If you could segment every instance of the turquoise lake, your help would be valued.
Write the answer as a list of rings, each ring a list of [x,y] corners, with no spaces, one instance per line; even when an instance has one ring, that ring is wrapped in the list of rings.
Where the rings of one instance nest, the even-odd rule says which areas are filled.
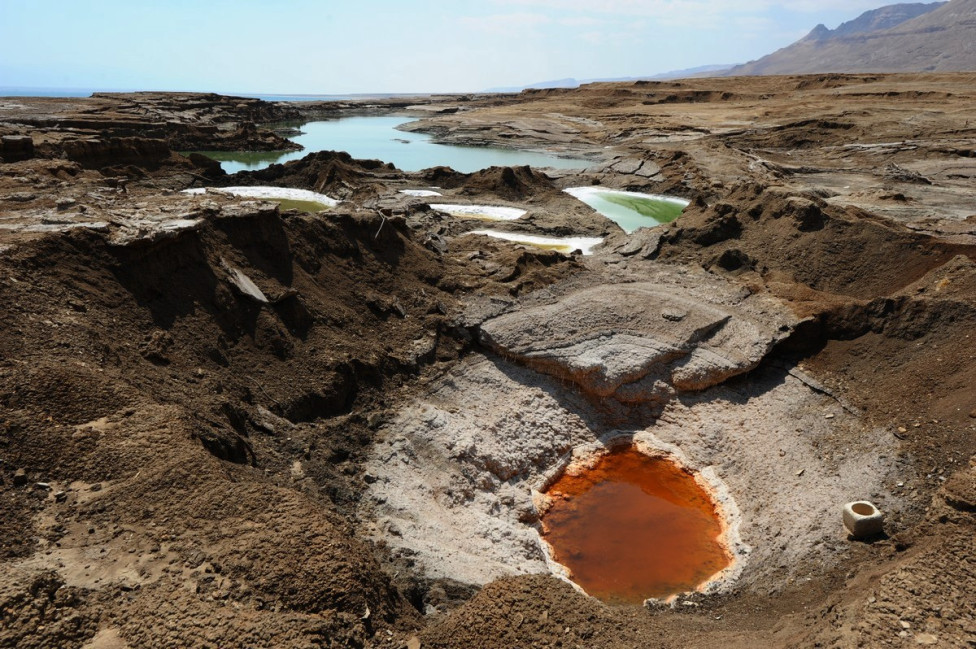
[[[400,131],[395,128],[413,119],[402,116],[365,116],[307,123],[298,127],[304,134],[288,138],[305,147],[303,151],[285,152],[201,152],[221,162],[223,168],[227,173],[265,168],[271,164],[297,160],[313,152],[327,150],[344,151],[359,159],[377,159],[392,163],[401,170],[414,171],[437,166],[448,166],[460,172],[469,173],[493,166],[518,166],[551,167],[563,169],[582,169],[593,163],[584,159],[565,158],[539,153],[497,148],[435,144],[429,135]]]

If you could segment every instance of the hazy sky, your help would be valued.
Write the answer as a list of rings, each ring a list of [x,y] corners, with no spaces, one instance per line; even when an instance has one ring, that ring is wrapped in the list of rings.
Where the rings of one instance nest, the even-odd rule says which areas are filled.
[[[551,79],[641,76],[704,65],[747,62],[789,44],[821,22],[832,28],[864,11],[895,2],[863,0],[583,0],[109,0],[0,0],[0,86],[183,90],[252,93],[316,93],[479,91],[494,86],[517,86]]]

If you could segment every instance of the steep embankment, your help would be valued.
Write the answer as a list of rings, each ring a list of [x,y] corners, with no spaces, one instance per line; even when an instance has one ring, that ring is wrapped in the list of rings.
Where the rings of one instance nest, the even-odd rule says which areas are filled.
[[[7,247],[1,258],[0,361],[2,542],[5,578],[0,586],[0,646],[78,646],[98,632],[125,636],[133,646],[250,645],[272,636],[277,646],[316,636],[327,646],[361,646],[367,637],[390,624],[414,625],[417,614],[380,568],[369,547],[355,537],[343,512],[363,486],[355,468],[402,379],[458,356],[467,336],[453,325],[454,293],[468,276],[462,264],[416,243],[402,219],[353,213],[282,218],[272,205],[205,199],[195,214],[126,233],[104,225],[45,236]],[[511,257],[524,268],[511,282],[531,280],[532,263]],[[486,288],[472,274],[468,288]]]

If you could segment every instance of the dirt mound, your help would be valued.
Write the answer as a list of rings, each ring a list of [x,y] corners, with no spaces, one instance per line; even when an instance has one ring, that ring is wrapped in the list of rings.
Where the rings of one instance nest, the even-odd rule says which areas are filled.
[[[488,585],[468,603],[446,619],[424,631],[421,637],[421,646],[448,648],[473,646],[503,649],[520,646],[549,646],[555,636],[566,646],[606,647],[634,645],[648,639],[642,628],[628,628],[625,636],[607,637],[607,631],[619,624],[620,614],[577,592],[568,584],[552,577],[539,575],[530,577],[502,579]]]
[[[346,152],[322,151],[307,155],[303,158],[283,164],[273,164],[262,170],[239,173],[221,180],[221,185],[269,185],[307,189],[339,198],[354,198],[364,200],[377,194],[383,189],[382,180],[395,180],[404,176],[392,164],[376,160],[355,160]]]
[[[819,291],[867,299],[880,295],[891,295],[963,252],[976,256],[976,249],[947,244],[852,208],[837,207],[812,194],[802,196],[783,194],[758,184],[737,189],[725,199],[707,207],[693,205],[661,234],[659,259],[671,261],[694,261],[708,268],[730,272],[754,271],[767,278],[802,284]]]
[[[469,174],[461,173],[447,167],[434,167],[421,172],[420,176],[426,184],[447,189],[462,188],[462,194],[476,196],[490,195],[504,200],[515,201],[524,200],[535,196],[547,194],[557,194],[559,190],[547,175],[528,166],[514,167],[500,167],[494,166]]]
[[[493,167],[471,174],[463,180],[464,194],[479,195],[486,193],[492,194],[502,199],[515,201],[533,196],[542,193],[554,193],[558,190],[553,184],[548,176],[527,166],[520,167]]]
[[[738,189],[725,200],[706,207],[690,207],[679,221],[662,230],[656,251],[659,260],[699,264],[709,270],[763,286],[787,302],[798,315],[807,319],[781,348],[784,353],[806,358],[803,362],[865,412],[866,418],[880,423],[895,421],[905,430],[898,435],[909,444],[925,466],[938,468],[967,459],[972,445],[958,431],[970,425],[969,413],[976,407],[970,388],[976,378],[970,357],[952,351],[971,336],[976,322],[976,290],[973,272],[976,247],[951,244],[877,218],[857,209],[832,206],[814,195],[786,196],[757,185]]]

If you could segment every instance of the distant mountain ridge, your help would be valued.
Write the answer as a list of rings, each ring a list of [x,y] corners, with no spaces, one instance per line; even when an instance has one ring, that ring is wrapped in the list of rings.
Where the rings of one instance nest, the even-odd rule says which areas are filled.
[[[530,89],[569,88],[576,88],[583,84],[602,82],[630,82],[642,80],[664,80],[682,78],[688,78],[700,76],[715,76],[719,73],[731,69],[733,65],[709,65],[680,70],[671,71],[654,75],[630,77],[596,78],[578,80],[574,78],[567,78],[540,82],[523,86],[500,87],[490,88],[484,91],[488,93],[512,93]]]
[[[821,38],[840,38],[856,34],[886,30],[941,7],[948,2],[935,2],[931,3],[910,3],[890,5],[863,13],[856,19],[843,23],[834,30],[829,30],[822,24],[817,26],[811,34],[820,30]]]
[[[757,60],[732,68],[724,76],[821,73],[826,72],[891,72],[976,70],[976,0],[952,0],[948,2],[896,4],[869,11],[855,19],[844,23],[833,31],[820,24],[804,38],[789,46]]]
[[[712,76],[745,76],[756,75],[877,72],[976,71],[976,0],[951,0],[931,3],[905,3],[889,5],[868,11],[832,30],[821,23],[799,41],[757,60],[740,65],[711,65],[647,76],[583,79],[566,78],[520,86],[490,89],[484,92],[519,92],[526,89],[573,88],[591,82],[624,82]]]

